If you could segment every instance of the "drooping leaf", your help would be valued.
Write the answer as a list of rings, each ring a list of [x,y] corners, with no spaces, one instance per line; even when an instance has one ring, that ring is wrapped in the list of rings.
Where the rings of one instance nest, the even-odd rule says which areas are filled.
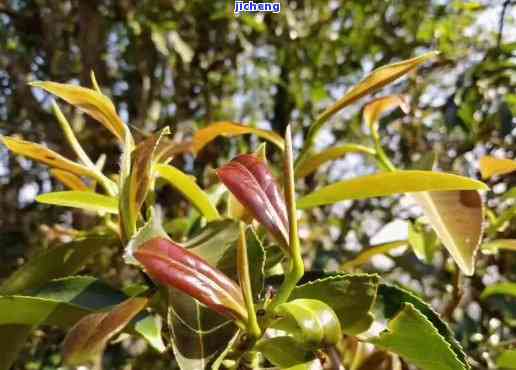
[[[483,232],[484,207],[482,199],[478,191],[472,190],[463,190],[461,191],[440,191],[424,192],[412,194],[418,205],[422,208],[424,213],[430,224],[445,247],[451,255],[461,270],[467,275],[471,275],[474,273],[476,253],[480,245]]]
[[[452,349],[450,345],[426,317],[410,303],[404,303],[402,310],[388,323],[388,329],[378,337],[373,338],[368,341],[378,347],[398,354],[411,364],[415,365],[422,370],[464,370],[469,368],[468,365],[460,360]]]
[[[482,244],[481,247],[482,252],[486,254],[491,254],[495,253],[500,250],[503,250],[516,251],[516,239],[496,239]]]
[[[90,191],[90,188],[77,176],[73,173],[57,169],[52,169],[50,172],[54,177],[68,188],[75,191]]]
[[[79,365],[92,363],[98,365],[100,362],[102,354],[109,340],[125,328],[125,327],[136,315],[146,307],[149,299],[143,298],[131,298],[115,307],[109,312],[96,313],[83,317],[68,333],[63,344],[63,359],[66,365]]]
[[[265,228],[280,244],[284,248],[288,250],[288,223],[285,202],[283,197],[270,171],[265,163],[253,155],[240,155],[227,164],[218,169],[217,173],[222,182],[255,219],[259,221]]]
[[[197,184],[194,179],[172,166],[161,164],[156,164],[154,168],[155,168],[160,177],[162,177],[179,192],[180,192],[206,217],[207,221],[213,221],[221,218],[215,206],[211,202],[208,196]]]
[[[62,156],[58,153],[49,149],[42,145],[35,143],[11,137],[3,136],[1,138],[3,142],[9,150],[18,155],[24,156],[41,163],[43,163],[53,168],[56,168],[73,174],[79,176],[86,176],[94,179],[96,175],[95,175],[92,170],[80,164],[74,162]]]
[[[302,178],[307,176],[316,171],[322,165],[325,163],[342,157],[349,153],[360,153],[374,155],[376,150],[359,144],[345,144],[324,150],[317,154],[309,157],[298,166],[295,173],[296,178]]]
[[[46,81],[36,81],[30,83],[31,86],[41,88],[61,98],[70,104],[75,106],[99,122],[117,137],[122,144],[124,141],[126,127],[118,115],[112,102],[104,95],[95,90],[68,84],[64,84]]]
[[[389,95],[391,96],[386,96],[375,99],[371,102],[366,105],[363,111],[364,120],[366,124],[373,134],[373,136],[377,134],[378,127],[378,123],[382,114],[392,109],[400,107],[405,114],[409,111],[409,107],[407,101],[403,96],[397,95]]]
[[[38,254],[32,258],[19,269],[15,272],[0,285],[0,295],[7,295],[16,294],[25,290],[41,286],[53,279],[71,275],[77,272],[88,262],[89,258],[101,251],[104,248],[108,248],[114,245],[117,241],[113,237],[103,236],[91,236],[85,238],[79,239],[53,247]]]
[[[160,316],[156,315],[147,315],[135,322],[134,327],[135,331],[140,334],[148,341],[151,346],[159,352],[162,353],[166,351],[166,347],[163,341],[162,336],[162,320]]]
[[[303,347],[309,349],[315,349],[335,344],[342,338],[342,333],[339,320],[337,316],[330,306],[319,300],[300,298],[278,305],[274,312],[279,315],[280,319],[272,324],[271,327],[285,331],[291,335]]]
[[[408,243],[405,239],[400,241],[395,241],[372,246],[366,249],[352,259],[347,261],[342,264],[342,269],[346,270],[349,269],[356,268],[368,262],[373,256],[381,254],[386,254],[392,250],[401,248],[407,246]]]
[[[338,274],[332,276],[310,282],[296,287],[289,298],[289,300],[300,299],[304,298],[309,299],[319,300],[329,305],[339,318],[341,328],[343,333],[350,335],[355,335],[365,331],[369,328],[373,320],[373,316],[370,312],[375,299],[378,283],[378,275],[356,274]]]
[[[232,122],[222,121],[224,122],[219,122],[213,123],[195,133],[193,140],[193,144],[194,152],[197,153],[202,150],[205,146],[219,136],[230,137],[246,134],[253,134],[269,141],[275,145],[282,151],[284,147],[284,140],[278,135],[275,132],[251,127]]]
[[[195,298],[221,315],[237,320],[246,321],[247,313],[240,288],[230,279],[226,275],[183,247],[163,238],[158,237],[147,241],[134,252],[134,256],[143,266],[149,275],[166,286],[173,287]]]
[[[516,160],[495,158],[491,156],[485,156],[481,158],[479,163],[482,176],[483,179],[488,179],[494,176],[502,175],[510,173],[516,171]]]
[[[256,349],[263,353],[269,362],[282,369],[305,363],[314,359],[314,354],[301,347],[292,337],[286,336],[277,337],[264,339],[257,343]]]
[[[391,319],[395,318],[397,314],[403,310],[406,304],[411,304],[421,314],[427,319],[438,332],[441,337],[447,342],[457,358],[468,368],[465,354],[459,343],[455,338],[453,333],[447,324],[441,319],[439,314],[434,311],[432,307],[414,294],[407,290],[397,286],[381,283],[378,288],[377,304],[381,306],[384,315],[387,319]]]
[[[62,206],[82,209],[85,210],[99,212],[105,212],[113,214],[118,214],[118,199],[110,196],[103,195],[89,191],[61,191],[59,192],[53,192],[40,195],[36,197],[36,201],[40,203]]]
[[[497,368],[502,369],[516,369],[516,349],[511,349],[513,350],[506,350],[500,354],[500,355],[496,360],[496,364]]]
[[[481,299],[485,299],[491,296],[496,295],[505,295],[510,296],[516,298],[516,283],[508,282],[504,282],[500,283],[497,283],[487,286],[482,293],[480,297]]]
[[[304,209],[322,205],[331,204],[345,200],[354,200],[391,195],[401,193],[406,193],[432,191],[473,190],[488,190],[487,186],[483,183],[472,179],[452,174],[428,171],[402,171],[384,172],[366,176],[358,177],[353,179],[340,182],[323,187],[299,199],[297,203],[298,208]]]

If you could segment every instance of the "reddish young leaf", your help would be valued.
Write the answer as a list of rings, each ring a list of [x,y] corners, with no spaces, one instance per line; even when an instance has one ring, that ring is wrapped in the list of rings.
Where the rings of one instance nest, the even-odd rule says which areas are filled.
[[[246,322],[247,314],[241,290],[236,283],[219,270],[211,266],[201,258],[169,240],[160,237],[156,237],[142,244],[133,255],[142,264],[149,275],[161,283],[175,288],[193,297],[221,315]]]
[[[278,186],[266,164],[254,155],[240,155],[224,166],[217,170],[218,176],[228,189],[251,214],[257,220],[265,227],[280,244],[283,248],[288,249],[288,222],[285,203]]]

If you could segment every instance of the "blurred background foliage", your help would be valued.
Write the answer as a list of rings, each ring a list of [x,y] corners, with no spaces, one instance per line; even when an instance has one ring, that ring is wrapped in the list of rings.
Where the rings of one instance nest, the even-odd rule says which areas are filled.
[[[436,158],[438,169],[479,178],[478,158],[487,154],[514,159],[516,147],[516,1],[503,0],[462,1],[440,0],[380,0],[360,1],[310,0],[282,1],[281,13],[234,16],[232,0],[4,0],[0,2],[0,135],[20,135],[72,157],[49,106],[52,98],[26,85],[30,80],[50,80],[91,86],[89,74],[93,69],[104,92],[113,99],[122,118],[141,136],[169,125],[178,144],[189,139],[195,130],[215,121],[230,120],[283,133],[288,122],[293,124],[297,148],[313,118],[373,68],[436,49],[442,52],[439,58],[409,77],[377,94],[402,93],[410,96],[411,113],[403,116],[397,111],[382,119],[381,132],[388,151],[399,168],[422,168]],[[47,168],[9,154],[4,146],[0,147],[0,277],[4,277],[54,238],[64,236],[54,224],[87,230],[96,224],[93,218],[68,210],[34,203],[34,196],[60,187],[50,176]],[[413,221],[420,215],[407,197],[351,202],[320,208],[306,215],[301,222],[305,261],[314,269],[335,270],[366,247],[383,242],[407,238],[407,221]],[[516,281],[516,254],[504,252],[490,256],[480,255],[475,277],[466,279],[462,305],[449,317],[459,339],[480,369],[493,365],[491,355],[500,347],[514,342],[516,309],[509,299],[478,300],[483,287],[498,281]],[[446,253],[438,249],[431,260],[420,262],[409,249],[376,258],[362,269],[380,272],[385,279],[406,285],[425,296],[438,311],[446,313],[446,306],[454,300],[452,265]],[[219,139],[194,158],[186,153],[174,163],[194,175],[206,187],[216,182],[211,170],[238,153],[256,148],[256,138]],[[119,150],[108,131],[61,103],[86,149],[92,156],[108,155],[107,169],[117,171]],[[142,343],[123,341],[108,350],[106,369],[164,369],[176,366],[168,359],[161,359]],[[58,347],[63,333],[51,329],[35,333],[16,369],[57,369],[60,363]],[[369,144],[360,115],[361,103],[332,119],[316,144],[319,149],[346,142]],[[304,181],[299,190],[305,192],[323,183],[375,172],[374,164],[359,155],[351,154],[319,170]],[[491,180],[486,204],[497,214],[514,206],[514,201],[500,196],[516,184],[516,175]],[[89,269],[120,285],[129,273],[122,268],[119,252],[107,251]],[[169,190],[162,201],[170,217],[182,216],[189,205]],[[495,238],[515,238],[516,226],[513,221]],[[273,164],[277,154],[269,147],[269,159]]]

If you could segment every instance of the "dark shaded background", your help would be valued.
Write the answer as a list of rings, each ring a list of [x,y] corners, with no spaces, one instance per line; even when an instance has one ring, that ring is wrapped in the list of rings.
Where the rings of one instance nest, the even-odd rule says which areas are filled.
[[[89,71],[94,70],[101,87],[114,101],[122,118],[137,132],[151,132],[170,125],[178,142],[189,137],[196,129],[216,120],[232,120],[282,132],[292,121],[298,146],[312,119],[373,68],[435,49],[442,51],[438,60],[420,69],[419,73],[383,91],[410,94],[412,112],[402,118],[398,111],[384,118],[383,139],[396,165],[406,169],[435,152],[439,169],[479,178],[477,160],[486,153],[514,159],[516,100],[516,1],[381,0],[361,1],[283,1],[281,14],[233,16],[231,1],[177,0],[58,0],[0,0],[0,133],[42,143],[72,157],[49,107],[51,97],[28,87],[28,80],[49,80],[90,85]],[[2,145],[0,152],[0,274],[3,278],[31,254],[46,245],[50,233],[43,225],[63,224],[86,230],[94,225],[94,219],[70,211],[34,203],[35,195],[60,187],[43,166],[10,155]],[[346,259],[372,243],[370,239],[387,223],[396,219],[413,219],[417,212],[396,197],[321,208],[307,216],[302,223],[308,235],[304,240],[305,259],[316,268],[336,269]],[[506,315],[512,315],[504,303],[478,302],[478,294],[489,281],[516,280],[516,258],[508,252],[496,257],[481,257],[478,276],[467,280],[466,298],[457,316],[456,332],[481,369],[489,365],[490,345],[515,337]],[[395,259],[396,264],[373,265],[388,279],[401,282],[425,294],[439,310],[451,299],[446,254],[439,255],[433,265],[424,265],[408,251]],[[108,131],[61,103],[86,149],[93,157],[108,154],[107,170],[117,171],[119,151]],[[256,143],[252,138],[215,141],[194,161],[187,154],[176,163],[206,183],[206,171]],[[368,143],[362,132],[359,104],[334,118],[320,137],[319,148],[343,142]],[[49,330],[35,335],[18,369],[56,369],[61,362],[55,348],[63,334]],[[164,368],[150,351],[122,343],[109,349],[110,369],[143,369]],[[351,155],[306,180],[302,192],[326,182],[372,172],[375,168],[361,157]],[[501,199],[497,196],[515,184],[515,175],[489,182],[494,191],[488,194],[488,205],[497,213],[515,204]],[[120,280],[120,271],[107,262],[102,273]],[[516,227],[514,222],[498,237],[515,238]],[[171,194],[166,202],[174,205],[183,201]]]

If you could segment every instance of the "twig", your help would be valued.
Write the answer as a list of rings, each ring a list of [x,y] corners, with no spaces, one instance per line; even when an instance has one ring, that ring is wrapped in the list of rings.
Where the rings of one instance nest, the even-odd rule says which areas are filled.
[[[511,5],[511,0],[505,0],[502,6],[502,9],[500,15],[499,22],[499,26],[497,40],[497,49],[501,49],[500,48],[502,41],[503,31],[505,22],[505,18],[507,9]]]
[[[452,320],[455,309],[460,305],[462,298],[464,294],[463,283],[464,283],[461,271],[457,268],[454,278],[453,290],[452,297],[451,301],[448,303],[443,311],[442,315],[445,320]]]

